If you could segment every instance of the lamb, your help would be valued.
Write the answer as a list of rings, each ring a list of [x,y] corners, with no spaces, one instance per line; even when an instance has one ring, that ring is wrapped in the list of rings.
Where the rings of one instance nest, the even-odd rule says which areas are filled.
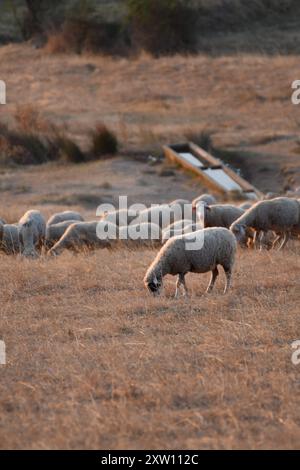
[[[68,227],[63,235],[55,245],[48,251],[48,255],[60,255],[66,248],[75,251],[79,251],[83,248],[95,249],[100,248],[110,248],[111,244],[109,240],[109,232],[114,233],[116,239],[116,227],[115,225],[105,221],[93,221],[89,222],[77,222],[72,224]],[[103,229],[103,235],[107,230],[107,235],[105,238],[100,236],[101,229]]]
[[[134,223],[137,224],[148,222],[153,223],[159,226],[162,231],[165,228],[169,225],[177,221],[182,220],[183,216],[183,212],[180,206],[175,206],[171,207],[167,204],[161,205],[153,206],[144,210],[140,212],[136,219],[134,219]],[[192,209],[190,215],[192,218]]]
[[[211,292],[214,286],[218,274],[218,265],[222,266],[226,275],[225,295],[230,287],[233,268],[234,266],[237,243],[233,234],[227,228],[207,228],[195,232],[191,234],[187,234],[175,237],[169,240],[161,249],[153,262],[150,266],[144,278],[144,283],[148,290],[155,295],[160,293],[163,283],[163,277],[168,274],[174,275],[178,275],[175,297],[178,297],[179,289],[182,284],[184,288],[185,294],[187,294],[187,288],[185,282],[185,276],[188,272],[199,273],[203,273],[211,271],[212,275],[206,292]],[[203,248],[191,249],[187,249],[190,242],[194,243],[203,241]]]
[[[233,205],[227,204],[220,204],[208,206],[206,203],[204,206],[204,218],[200,217],[200,219],[203,223],[205,228],[212,227],[222,227],[229,228],[234,221],[240,217],[244,213],[243,209],[237,207]]]
[[[249,227],[255,230],[258,235],[261,232],[267,232],[270,230],[275,232],[277,236],[273,243],[273,249],[277,242],[280,242],[279,250],[283,249],[290,237],[292,232],[297,229],[298,225],[300,228],[300,203],[295,199],[290,199],[286,197],[280,197],[270,200],[264,200],[258,202],[244,213],[241,217],[234,221],[230,228],[236,237],[239,243],[244,243],[247,228]]]
[[[46,229],[45,242],[45,246],[48,250],[49,249],[62,237],[68,227],[74,223],[79,222],[76,220],[66,220],[59,223],[53,224],[47,224]]]
[[[208,205],[212,205],[217,204],[217,201],[215,197],[209,194],[203,194],[196,198],[192,201],[192,205],[193,207],[197,207],[198,204],[202,202],[202,203],[206,203]]]
[[[36,248],[41,251],[44,243],[46,229],[46,225],[45,220],[40,211],[36,210],[29,210],[21,218],[18,223],[19,231],[19,235],[22,248],[23,246],[22,253],[25,256],[37,256]]]
[[[0,250],[9,255],[12,254],[16,254],[21,253],[22,249],[19,236],[19,229],[18,224],[4,224],[0,223]]]
[[[62,222],[71,220],[76,221],[84,221],[84,220],[80,213],[76,211],[62,211],[64,212],[59,212],[52,215],[47,222],[47,226],[55,225]]]
[[[151,223],[147,223],[136,224],[132,224],[129,226],[119,227],[118,232],[118,240],[124,244],[128,246],[153,246],[160,242],[161,238],[161,231],[158,225]]]

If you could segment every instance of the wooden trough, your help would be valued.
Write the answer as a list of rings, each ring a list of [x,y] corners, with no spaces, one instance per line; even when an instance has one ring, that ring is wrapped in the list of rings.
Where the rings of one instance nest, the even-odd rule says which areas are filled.
[[[163,148],[165,155],[169,160],[178,164],[198,175],[203,181],[204,185],[212,190],[222,194],[239,193],[247,199],[257,200],[262,197],[262,193],[252,185],[236,173],[231,169],[224,165],[222,161],[214,157],[203,149],[192,142],[165,146]]]

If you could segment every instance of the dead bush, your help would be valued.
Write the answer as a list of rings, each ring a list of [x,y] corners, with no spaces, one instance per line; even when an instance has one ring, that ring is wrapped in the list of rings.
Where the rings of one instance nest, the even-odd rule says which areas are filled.
[[[104,123],[99,123],[93,131],[91,131],[91,141],[90,154],[92,159],[97,159],[109,155],[113,155],[117,153],[119,145],[118,144],[118,140],[114,132],[112,132]]]

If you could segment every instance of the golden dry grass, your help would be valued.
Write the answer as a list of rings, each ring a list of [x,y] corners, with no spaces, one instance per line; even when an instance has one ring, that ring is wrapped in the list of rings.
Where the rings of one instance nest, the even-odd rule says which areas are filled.
[[[105,250],[77,256],[67,253],[56,259],[43,258],[34,262],[1,255],[1,303],[0,332],[7,345],[7,366],[1,366],[0,399],[1,420],[0,425],[1,448],[77,449],[162,448],[236,449],[241,448],[298,448],[300,443],[299,369],[291,363],[291,342],[300,338],[299,317],[300,286],[299,277],[299,243],[290,246],[285,253],[239,251],[232,292],[227,297],[221,294],[224,278],[219,278],[214,295],[203,295],[209,275],[189,275],[187,280],[192,292],[191,299],[173,300],[175,278],[166,279],[165,295],[157,299],[146,294],[142,282],[143,275],[155,253],[150,250],[134,252],[123,249],[110,252]]]

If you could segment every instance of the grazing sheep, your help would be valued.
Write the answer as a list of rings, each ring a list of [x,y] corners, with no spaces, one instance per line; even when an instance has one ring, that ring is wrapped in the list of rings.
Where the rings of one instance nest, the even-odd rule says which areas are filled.
[[[277,236],[273,243],[273,249],[277,242],[280,242],[279,250],[284,248],[294,230],[297,230],[297,226],[300,226],[300,203],[295,199],[291,199],[284,197],[280,197],[273,199],[260,201],[255,204],[249,209],[231,225],[230,229],[234,234],[239,242],[240,243],[244,243],[246,234],[246,229],[249,227],[255,230],[259,236],[261,231],[265,233],[270,230],[275,232]]]
[[[232,272],[234,264],[237,245],[236,239],[228,229],[224,228],[207,228],[196,232],[175,237],[169,240],[161,249],[145,275],[144,283],[148,290],[154,294],[159,294],[161,290],[164,276],[168,274],[174,275],[178,275],[175,297],[178,297],[179,288],[182,284],[186,294],[185,276],[188,272],[199,273],[212,272],[211,279],[206,292],[210,292],[213,288],[218,274],[218,265],[222,266],[226,275],[226,285],[224,291],[225,294],[230,287]],[[187,249],[188,244],[195,240],[199,241],[203,240],[203,244],[202,248],[192,249]]]
[[[18,224],[4,224],[0,223],[0,250],[9,255],[12,254],[16,254],[21,253],[22,249],[19,236],[19,229]]]
[[[241,216],[244,212],[242,209],[230,204],[220,204],[208,206],[206,203],[204,206],[204,221],[201,216],[200,219],[204,224],[204,228],[213,227],[222,227],[229,228],[233,222]]]
[[[208,205],[212,205],[217,204],[217,201],[215,197],[209,194],[203,194],[196,198],[192,201],[192,205],[193,207],[197,207],[198,204],[202,202],[202,203],[206,203]]]
[[[89,222],[76,222],[70,225],[56,244],[48,251],[48,255],[58,255],[67,248],[74,251],[79,251],[84,248],[94,249],[111,247],[111,244],[108,238],[100,238],[99,232],[102,228],[104,233],[106,230],[110,231],[116,235],[116,227],[115,225],[105,221],[93,221]]]
[[[65,232],[68,227],[74,223],[79,222],[76,220],[66,220],[64,221],[59,223],[53,224],[47,224],[46,229],[45,242],[45,246],[48,250],[49,249],[60,239]]]
[[[128,209],[123,209],[119,210],[113,211],[105,213],[101,216],[101,220],[112,223],[117,226],[121,227],[122,226],[128,226],[132,221],[136,219],[137,215],[136,213],[132,215]]]
[[[182,211],[184,210],[185,206],[189,205],[192,203],[188,200],[184,199],[178,199],[171,201],[169,204],[170,207],[176,206],[176,205],[180,206]]]
[[[40,211],[34,210],[29,210],[21,218],[18,223],[19,231],[19,235],[22,248],[23,246],[22,253],[25,256],[37,256],[36,248],[41,251],[44,243],[46,229],[46,225],[45,220]]]
[[[147,223],[136,224],[132,224],[129,226],[123,226],[118,229],[118,240],[124,244],[128,246],[153,246],[160,242],[161,238],[161,231],[158,225],[151,223],[145,222]]]
[[[56,213],[51,216],[47,222],[47,226],[55,225],[62,222],[71,220],[76,221],[84,221],[84,220],[80,213],[76,211],[64,211],[62,212]]]
[[[183,216],[183,212],[180,206],[175,206],[171,207],[167,204],[161,205],[153,206],[142,211],[141,211],[136,219],[134,219],[134,223],[137,224],[148,222],[153,223],[159,226],[161,230],[162,230],[171,224],[177,221],[182,220]],[[192,218],[192,210],[190,210],[190,215]]]
[[[162,244],[166,243],[169,239],[175,236],[176,236],[193,232],[202,229],[202,224],[199,224],[195,223],[191,220],[184,219],[173,224],[164,229],[162,233]]]
[[[169,231],[170,233],[174,232],[178,230],[183,230],[187,227],[193,223],[194,222],[190,219],[183,219],[176,222],[175,222],[164,229],[164,231]]]

